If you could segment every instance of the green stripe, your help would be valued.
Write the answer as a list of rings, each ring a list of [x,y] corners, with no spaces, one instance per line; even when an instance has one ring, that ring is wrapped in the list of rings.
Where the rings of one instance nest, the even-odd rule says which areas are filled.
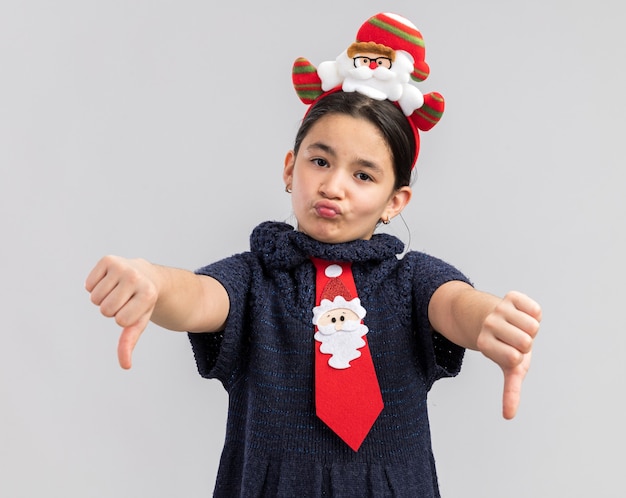
[[[303,66],[295,65],[294,65],[293,69],[293,73],[296,74],[303,74],[314,73],[316,72],[316,68],[312,66],[308,66],[302,65]]]
[[[415,70],[410,75],[412,79],[418,82],[421,82],[425,80],[429,75],[430,74],[423,71],[419,71]]]
[[[370,23],[380,28],[390,32],[403,39],[411,43],[419,46],[424,48],[425,44],[422,38],[408,33],[392,25],[377,18],[370,19]]]
[[[301,99],[305,99],[314,100],[321,95],[322,91],[300,91],[296,90],[298,95]]]
[[[321,85],[319,84],[294,84],[294,87],[298,93],[303,92],[314,91],[321,92]]]
[[[424,118],[432,122],[436,122],[441,119],[442,115],[443,115],[443,111],[437,111],[427,106],[422,106],[418,111]]]
[[[444,101],[443,97],[439,94],[438,94],[431,92],[430,95],[430,97],[434,100],[438,102],[444,102]]]

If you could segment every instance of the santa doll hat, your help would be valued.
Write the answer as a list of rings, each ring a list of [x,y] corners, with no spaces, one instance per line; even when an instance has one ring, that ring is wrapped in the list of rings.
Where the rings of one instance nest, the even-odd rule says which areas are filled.
[[[422,35],[412,22],[402,16],[392,13],[377,13],[362,24],[357,33],[355,43],[373,43],[385,46],[396,51],[402,51],[409,55],[413,62],[413,70],[410,76],[412,81],[420,82],[426,79],[430,72],[429,66],[425,61],[425,45]],[[310,106],[309,111],[316,102],[331,93],[343,90],[341,85],[325,92],[322,88],[322,82],[318,74],[316,66],[304,57],[300,57],[295,60],[292,69],[292,82],[298,96],[302,102]],[[445,104],[443,96],[437,92],[429,92],[423,95],[424,100],[423,105],[407,117],[415,138],[416,148],[412,168],[416,163],[420,147],[420,136],[419,131],[428,131],[439,122],[444,112]]]
[[[423,38],[420,32],[415,25],[405,18],[396,14],[390,13],[379,13],[369,18],[360,28],[357,33],[356,41],[360,43],[372,42],[406,52],[413,58],[414,70],[411,76],[414,80],[420,82],[425,80],[428,76],[430,71],[429,67],[425,61],[425,46]]]
[[[343,308],[351,310],[362,320],[367,312],[361,305],[359,297],[354,297],[350,291],[339,277],[344,270],[338,265],[332,265],[326,269],[326,274],[331,278],[325,286],[320,297],[320,305],[315,307],[313,311],[314,315],[312,323],[317,324],[319,317],[323,314],[331,310],[339,308]]]

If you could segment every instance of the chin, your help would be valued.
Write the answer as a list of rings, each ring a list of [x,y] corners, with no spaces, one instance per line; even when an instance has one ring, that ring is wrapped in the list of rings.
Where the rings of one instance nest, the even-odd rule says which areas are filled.
[[[365,240],[369,240],[372,236],[374,231],[373,229],[369,232],[365,232],[346,229],[346,224],[337,222],[340,220],[329,220],[321,218],[317,218],[304,223],[298,222],[298,230],[319,241],[325,243],[334,244],[348,242],[360,239]]]
[[[366,234],[352,233],[346,234],[344,230],[337,229],[331,230],[326,229],[308,230],[299,229],[316,240],[325,243],[332,244],[336,244],[354,241],[359,239],[364,240],[369,240],[373,234]]]

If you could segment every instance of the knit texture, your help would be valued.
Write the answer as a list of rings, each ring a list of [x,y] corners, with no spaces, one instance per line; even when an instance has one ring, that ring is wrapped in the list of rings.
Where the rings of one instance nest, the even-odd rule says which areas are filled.
[[[440,285],[451,280],[469,281],[458,270],[440,260],[414,250],[399,258],[404,246],[396,237],[379,233],[371,239],[332,245],[321,243],[283,223],[267,222],[258,226],[251,235],[251,249],[200,269],[198,273],[213,276],[227,288],[231,306],[225,330],[219,334],[189,334],[199,372],[203,377],[220,379],[229,395],[229,408],[225,442],[214,493],[215,497],[285,497],[306,496],[439,497],[427,411],[427,394],[436,380],[458,374],[465,351],[431,329],[426,312],[431,295]],[[315,416],[313,386],[314,328],[311,322],[315,298],[315,272],[310,256],[333,261],[351,261],[359,297],[367,312],[368,339],[385,406],[358,452],[354,452]]]

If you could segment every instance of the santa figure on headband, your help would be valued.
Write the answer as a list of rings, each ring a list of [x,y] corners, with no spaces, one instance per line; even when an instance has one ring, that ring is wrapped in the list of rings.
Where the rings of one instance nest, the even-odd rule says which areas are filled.
[[[369,18],[358,30],[355,41],[333,61],[321,62],[317,68],[307,58],[299,57],[294,63],[292,73],[293,84],[301,100],[306,104],[311,104],[324,93],[340,89],[345,92],[358,92],[378,100],[386,99],[397,104],[416,130],[426,131],[430,129],[440,120],[444,110],[444,98],[437,92],[429,92],[424,95],[414,83],[423,81],[430,75],[430,69],[425,60],[425,44],[420,31],[407,19],[394,13],[380,13]]]
[[[388,99],[398,103],[405,115],[409,116],[424,103],[424,96],[417,87],[409,83],[412,77],[419,82],[428,77],[429,69],[424,60],[424,44],[420,33],[412,23],[403,17],[393,14],[378,14],[362,25],[357,34],[356,40],[333,61],[322,62],[317,69],[323,91],[329,91],[340,84],[345,92],[356,91],[378,100]]]

